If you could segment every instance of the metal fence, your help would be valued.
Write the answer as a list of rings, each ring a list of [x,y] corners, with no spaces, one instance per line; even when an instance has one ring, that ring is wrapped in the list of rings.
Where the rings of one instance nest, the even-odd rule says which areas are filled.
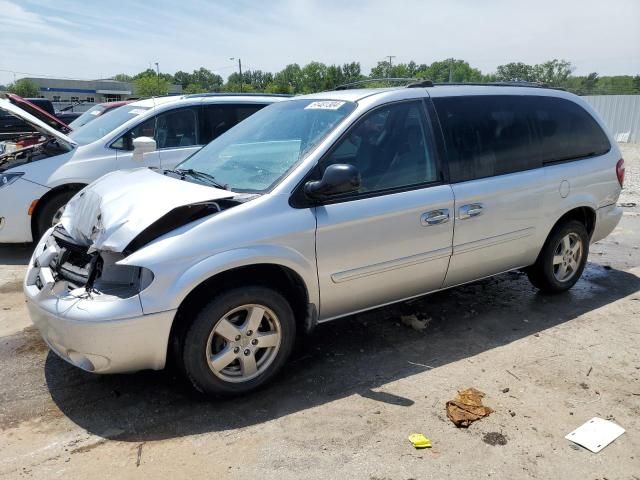
[[[596,96],[584,96],[583,98],[593,106],[593,107],[600,115],[610,131],[618,142],[629,143],[640,143],[640,95],[598,95]]]

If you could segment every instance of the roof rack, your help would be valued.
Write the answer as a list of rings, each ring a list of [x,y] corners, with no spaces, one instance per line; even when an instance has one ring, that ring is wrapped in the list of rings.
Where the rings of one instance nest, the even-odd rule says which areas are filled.
[[[396,78],[370,78],[350,83],[340,85],[334,88],[334,90],[346,90],[353,87],[370,83],[378,83],[382,82],[393,83],[402,83],[400,82],[408,83],[407,87],[413,88],[418,87],[425,86],[433,86],[431,81],[418,78],[408,78],[398,77]]]
[[[537,82],[521,81],[507,81],[503,82],[452,82],[434,83],[434,86],[487,86],[510,87],[524,87],[547,88],[551,88],[546,84]]]
[[[251,92],[244,93],[238,92],[212,92],[208,93],[185,94],[185,98],[212,97],[217,97],[240,96],[244,96],[267,97],[291,97],[294,95],[288,94],[265,93]]]
[[[416,88],[433,87],[434,83],[430,80],[424,80],[418,79],[418,80],[411,83],[407,85],[407,88]]]

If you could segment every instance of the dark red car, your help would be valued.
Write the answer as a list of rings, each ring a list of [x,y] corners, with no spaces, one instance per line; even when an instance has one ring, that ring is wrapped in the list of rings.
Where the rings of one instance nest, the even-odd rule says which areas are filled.
[[[109,102],[105,103],[97,104],[86,111],[76,119],[69,124],[72,129],[76,129],[105,114],[119,107],[137,100],[138,99],[129,99],[129,100]]]

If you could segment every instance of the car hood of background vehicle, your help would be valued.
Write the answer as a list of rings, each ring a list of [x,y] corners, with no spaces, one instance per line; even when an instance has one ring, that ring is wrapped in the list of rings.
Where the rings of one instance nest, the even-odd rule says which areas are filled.
[[[54,129],[63,133],[66,134],[72,131],[72,128],[64,122],[39,106],[20,96],[11,93],[7,93],[3,95],[14,105],[20,108],[43,122]]]
[[[117,171],[107,174],[85,188],[71,199],[65,209],[60,222],[68,234],[79,244],[87,246],[90,251],[104,251],[123,252],[129,244],[148,228],[177,208],[197,204],[232,198],[235,194],[229,191],[193,183],[166,176],[147,167],[131,170]],[[182,224],[188,223],[189,219],[187,215],[181,215]],[[180,222],[172,228],[180,227]]]
[[[71,149],[77,145],[77,143],[69,137],[53,128],[31,114],[19,107],[15,105],[5,98],[0,98],[0,109],[8,113],[21,119],[30,125],[36,130],[42,134],[56,139],[60,143],[65,145]]]

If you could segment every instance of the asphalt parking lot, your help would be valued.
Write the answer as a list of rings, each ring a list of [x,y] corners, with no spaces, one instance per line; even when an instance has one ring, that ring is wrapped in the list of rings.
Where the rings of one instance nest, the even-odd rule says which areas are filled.
[[[407,303],[373,311],[322,326],[299,347],[282,375],[270,386],[246,398],[210,401],[197,396],[171,371],[101,376],[84,373],[52,355],[29,324],[20,287],[31,246],[0,246],[0,478],[132,478],[143,474],[158,479],[182,477],[290,479],[309,478],[406,479],[437,478],[521,478],[640,479],[640,147],[623,145],[627,168],[626,188],[620,200],[626,214],[613,234],[591,248],[588,266],[576,287],[565,295],[547,296],[537,293],[521,272],[512,272]],[[613,420],[628,431],[598,454],[573,446],[563,436],[594,416]],[[457,429],[445,415],[445,402],[469,386],[485,392],[485,403],[495,412],[465,429]],[[417,331],[400,323],[399,316],[412,313],[430,320],[426,329]],[[423,433],[433,441],[432,449],[414,450],[406,437],[413,432]],[[491,445],[492,432],[502,434],[507,443]]]

